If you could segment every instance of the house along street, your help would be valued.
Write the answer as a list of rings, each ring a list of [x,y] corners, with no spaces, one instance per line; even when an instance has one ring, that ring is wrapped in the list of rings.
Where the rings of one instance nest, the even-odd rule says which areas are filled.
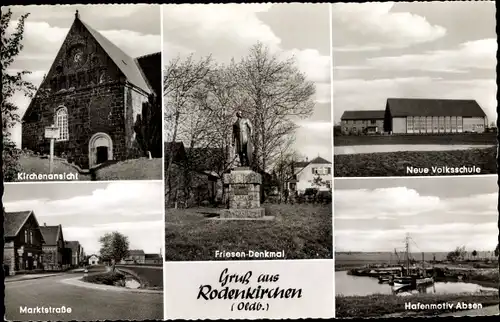
[[[118,291],[111,291],[104,288],[102,289],[77,286],[66,283],[65,280],[83,277],[83,272],[68,272],[66,273],[37,279],[19,280],[5,283],[5,305],[6,311],[5,315],[8,320],[31,320],[54,321],[83,320],[159,320],[163,319],[163,294],[129,292],[128,290]],[[103,273],[106,268],[102,267]]]

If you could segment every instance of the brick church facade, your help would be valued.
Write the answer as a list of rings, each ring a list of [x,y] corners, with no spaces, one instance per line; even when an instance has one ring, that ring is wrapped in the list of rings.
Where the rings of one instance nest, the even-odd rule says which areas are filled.
[[[59,137],[55,143],[55,155],[63,157],[83,169],[88,169],[112,160],[119,161],[145,156],[145,152],[138,145],[134,128],[144,111],[143,104],[152,96],[161,96],[161,53],[156,53],[136,58],[132,58],[97,31],[81,20],[77,12],[73,23],[51,67],[30,104],[22,120],[22,148],[46,155],[49,151],[50,141],[44,137],[46,127],[56,125],[59,129]]]

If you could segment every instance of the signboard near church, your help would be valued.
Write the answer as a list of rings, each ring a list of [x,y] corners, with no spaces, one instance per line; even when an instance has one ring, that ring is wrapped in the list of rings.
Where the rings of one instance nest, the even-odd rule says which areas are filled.
[[[48,139],[58,139],[59,137],[59,129],[58,127],[50,126],[45,128],[45,138]]]

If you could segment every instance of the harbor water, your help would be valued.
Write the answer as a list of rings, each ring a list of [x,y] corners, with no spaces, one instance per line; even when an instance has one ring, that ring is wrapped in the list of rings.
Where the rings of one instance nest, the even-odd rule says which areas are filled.
[[[346,271],[335,271],[335,287],[336,295],[351,296],[364,296],[376,294],[393,294],[394,288],[386,283],[380,284],[377,278],[361,276],[348,275]],[[484,287],[474,283],[458,282],[435,282],[434,284],[421,287],[417,290],[405,291],[396,294],[403,296],[418,293],[453,294],[462,293],[474,293],[494,291],[498,291],[497,289]]]

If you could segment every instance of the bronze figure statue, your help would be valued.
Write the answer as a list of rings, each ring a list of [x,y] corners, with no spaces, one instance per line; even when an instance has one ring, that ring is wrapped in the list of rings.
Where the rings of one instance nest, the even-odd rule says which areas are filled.
[[[251,122],[247,119],[242,117],[241,113],[238,110],[237,114],[236,112],[237,120],[233,125],[233,146],[236,146],[236,153],[238,154],[240,162],[240,166],[245,167],[250,167],[252,162],[252,153],[251,136],[253,132],[253,128]]]

